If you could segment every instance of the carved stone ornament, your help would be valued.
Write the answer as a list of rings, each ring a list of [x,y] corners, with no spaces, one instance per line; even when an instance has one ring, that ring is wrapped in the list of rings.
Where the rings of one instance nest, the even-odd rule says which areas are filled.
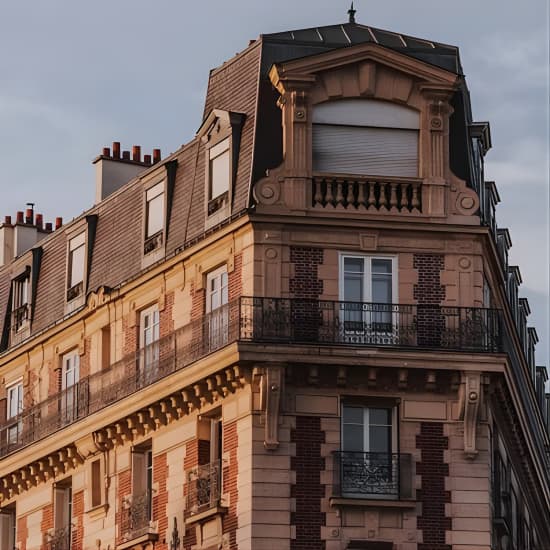
[[[451,207],[452,213],[461,215],[470,216],[476,214],[479,209],[479,198],[474,190],[467,187],[466,183],[452,175],[450,190],[451,200]]]
[[[268,171],[267,175],[255,184],[253,191],[254,198],[258,204],[273,205],[279,202],[281,194],[281,184],[279,176],[280,170],[278,169]]]
[[[283,381],[283,367],[279,366],[268,366],[265,370],[262,376],[260,388],[261,390],[261,400],[262,408],[265,414],[265,432],[264,445],[267,450],[274,450],[278,448],[279,444],[278,436],[279,414]]]
[[[482,388],[481,381],[481,373],[477,372],[464,372],[462,375],[462,382],[459,391],[459,402],[460,418],[464,423],[464,450],[466,458],[473,459],[477,456],[478,452],[476,444],[476,436]]]

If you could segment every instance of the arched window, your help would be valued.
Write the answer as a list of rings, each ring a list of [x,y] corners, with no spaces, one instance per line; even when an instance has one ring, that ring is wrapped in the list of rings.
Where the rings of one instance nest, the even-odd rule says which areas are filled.
[[[316,105],[313,110],[313,170],[319,172],[407,177],[418,177],[419,112],[403,106],[376,100],[362,99],[345,99]]]

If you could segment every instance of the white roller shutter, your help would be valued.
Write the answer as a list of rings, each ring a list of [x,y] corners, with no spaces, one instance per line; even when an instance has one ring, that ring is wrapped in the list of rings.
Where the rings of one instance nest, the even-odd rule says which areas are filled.
[[[383,128],[321,124],[313,124],[313,171],[333,173],[406,177],[416,177],[418,173],[418,131],[409,129]]]

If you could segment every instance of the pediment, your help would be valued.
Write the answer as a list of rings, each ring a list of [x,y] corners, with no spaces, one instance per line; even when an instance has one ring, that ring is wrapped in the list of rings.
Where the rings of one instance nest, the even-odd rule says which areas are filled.
[[[459,76],[451,72],[379,45],[371,43],[367,43],[339,49],[287,62],[274,65],[269,73],[273,84],[277,87],[289,80],[308,82],[314,82],[320,74],[337,70],[344,70],[351,65],[358,65],[361,71],[370,72],[372,68],[383,67],[401,74],[405,78],[412,78],[432,85],[446,87],[455,85]]]

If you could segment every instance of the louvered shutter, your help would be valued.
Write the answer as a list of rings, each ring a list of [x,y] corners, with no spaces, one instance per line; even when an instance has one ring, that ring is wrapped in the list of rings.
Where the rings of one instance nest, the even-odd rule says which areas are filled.
[[[418,130],[410,129],[386,128],[324,124],[313,124],[313,170],[320,172],[406,177],[416,177],[418,173]]]

